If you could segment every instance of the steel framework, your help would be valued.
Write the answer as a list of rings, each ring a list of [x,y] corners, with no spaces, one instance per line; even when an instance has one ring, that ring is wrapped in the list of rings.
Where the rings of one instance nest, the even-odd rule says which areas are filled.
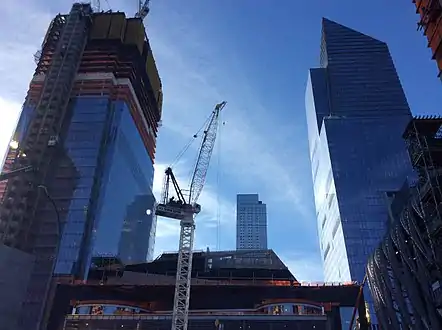
[[[395,330],[404,329],[442,329],[442,292],[440,288],[442,277],[441,269],[442,253],[442,219],[441,215],[442,199],[442,137],[441,132],[442,118],[419,117],[414,119],[409,125],[404,135],[408,146],[409,155],[418,178],[410,187],[406,183],[402,190],[398,192],[391,206],[392,226],[388,236],[384,240],[369,261],[367,269],[369,285],[372,292],[379,321],[383,328]]]
[[[46,65],[47,69],[44,80],[32,118],[23,138],[19,142],[17,156],[12,170],[33,166],[37,171],[24,172],[10,179],[7,184],[3,202],[0,212],[0,239],[6,245],[34,254],[36,261],[28,288],[28,294],[23,309],[27,318],[22,317],[21,322],[24,328],[31,328],[40,322],[51,281],[56,255],[60,240],[59,233],[46,237],[47,241],[44,247],[35,245],[35,239],[39,233],[42,220],[38,215],[38,211],[47,203],[43,190],[37,187],[45,185],[58,161],[59,137],[66,113],[70,94],[86,43],[91,20],[91,5],[75,3],[67,16],[58,15],[52,24],[60,27],[57,31],[50,29],[54,33],[50,33],[46,36],[42,53],[37,59],[39,63],[36,75],[40,74],[39,68]],[[53,227],[58,226],[54,219]]]

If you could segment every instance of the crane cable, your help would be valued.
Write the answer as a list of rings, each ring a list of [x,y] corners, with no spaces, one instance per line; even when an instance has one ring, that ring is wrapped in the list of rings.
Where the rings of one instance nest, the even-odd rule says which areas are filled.
[[[211,113],[203,124],[192,137],[184,147],[178,154],[174,160],[170,165],[169,167],[173,168],[178,162],[185,153],[190,147],[194,141],[198,138],[199,134],[207,125],[210,120],[211,116]]]

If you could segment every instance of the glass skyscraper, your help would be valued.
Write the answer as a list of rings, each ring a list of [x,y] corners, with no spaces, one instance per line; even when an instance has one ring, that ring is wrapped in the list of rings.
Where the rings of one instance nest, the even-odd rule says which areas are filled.
[[[320,67],[309,71],[305,102],[308,128],[308,133],[319,239],[324,268],[325,282],[363,281],[366,264],[369,256],[386,233],[388,223],[387,192],[399,190],[408,176],[412,173],[402,134],[412,116],[387,45],[383,42],[327,19],[323,19],[320,59]],[[375,316],[371,312],[371,317],[375,324]]]
[[[259,200],[259,194],[237,194],[237,234],[236,238],[237,242],[236,245],[238,250],[248,250],[267,249],[267,216],[266,205]]]
[[[152,213],[149,219],[145,219],[147,210],[153,210],[155,202],[154,198],[146,200],[143,211],[145,216],[138,219],[147,226],[142,233],[127,227],[127,209],[139,195],[152,196],[153,174],[153,164],[145,148],[130,111],[127,103],[123,101],[112,101],[109,96],[93,97],[79,96],[71,100],[71,117],[67,125],[65,144],[66,152],[77,172],[77,180],[73,195],[69,202],[66,224],[64,228],[57,264],[55,270],[55,274],[75,274],[79,272],[87,272],[91,257],[95,256],[118,257],[123,263],[137,261],[141,262],[146,261],[152,222]],[[130,241],[138,247],[139,251],[132,251],[136,254],[145,253],[143,258],[133,258],[126,253],[119,253],[125,249],[120,244],[122,240],[126,242]],[[57,185],[52,191],[53,196],[61,196],[66,189],[66,185]],[[81,263],[82,269],[76,269]]]

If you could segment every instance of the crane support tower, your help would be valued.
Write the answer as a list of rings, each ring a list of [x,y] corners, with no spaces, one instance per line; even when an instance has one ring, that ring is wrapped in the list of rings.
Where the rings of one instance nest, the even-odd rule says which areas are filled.
[[[156,205],[155,215],[178,220],[180,221],[180,233],[177,270],[172,321],[172,330],[187,330],[190,293],[194,235],[195,225],[194,217],[201,211],[201,207],[197,202],[204,185],[206,176],[215,142],[218,129],[219,115],[220,111],[225,107],[226,103],[225,101],[216,105],[209,120],[209,122],[203,133],[203,137],[194,169],[191,180],[188,198],[186,199],[175,177],[171,167],[166,168],[162,197],[160,203]],[[169,189],[172,183],[177,197],[176,201],[173,197],[169,198]]]

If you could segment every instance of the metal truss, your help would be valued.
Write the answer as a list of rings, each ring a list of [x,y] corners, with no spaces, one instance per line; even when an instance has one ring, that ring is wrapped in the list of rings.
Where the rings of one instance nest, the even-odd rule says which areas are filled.
[[[442,177],[442,142],[441,133],[442,118],[415,118],[409,125],[404,135],[407,143],[410,159],[418,177],[417,182],[412,183],[410,188],[407,184],[396,194],[395,201],[402,205],[395,212],[391,212],[393,224],[388,235],[377,249],[369,261],[367,267],[368,281],[374,300],[377,316],[382,329],[400,330],[405,329],[442,329],[442,291],[440,287],[442,279],[441,268],[442,247],[441,243],[442,233],[442,219],[441,215],[442,197],[441,181]]]

